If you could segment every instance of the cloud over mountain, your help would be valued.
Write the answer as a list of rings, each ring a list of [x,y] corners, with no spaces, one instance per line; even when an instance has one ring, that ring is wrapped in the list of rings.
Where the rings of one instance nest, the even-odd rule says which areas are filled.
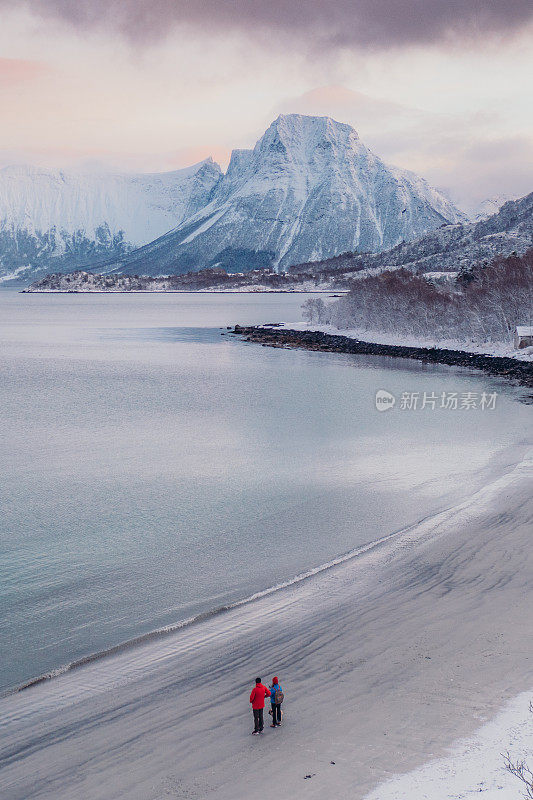
[[[235,0],[229,3],[218,0],[153,0],[149,3],[144,0],[79,0],[73,3],[66,0],[27,0],[19,4],[44,17],[55,17],[82,29],[108,26],[134,40],[152,40],[162,37],[175,25],[190,24],[215,31],[226,30],[239,30],[251,33],[261,30],[286,32],[290,35],[305,36],[339,46],[385,47],[438,42],[445,39],[491,34],[506,34],[522,27],[533,19],[533,6],[529,0],[334,0],[326,4],[321,0],[308,0],[304,3],[295,3],[291,0]],[[0,6],[13,7],[13,0],[0,0]]]

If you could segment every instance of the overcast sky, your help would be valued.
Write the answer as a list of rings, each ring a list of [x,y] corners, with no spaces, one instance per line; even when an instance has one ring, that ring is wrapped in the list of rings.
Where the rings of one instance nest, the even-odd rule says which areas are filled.
[[[47,166],[106,167],[147,171],[180,168],[210,155],[225,166],[231,147],[250,147],[280,111],[327,115],[353,125],[371,148],[389,162],[417,171],[467,208],[493,195],[520,196],[533,190],[533,2],[527,0],[294,0],[30,0],[0,0],[0,164],[29,161]]]

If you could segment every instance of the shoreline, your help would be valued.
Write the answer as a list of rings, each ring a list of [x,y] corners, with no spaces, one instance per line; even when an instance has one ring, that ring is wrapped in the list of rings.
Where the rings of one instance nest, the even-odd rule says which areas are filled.
[[[533,388],[533,363],[505,356],[494,356],[462,350],[451,350],[431,347],[384,344],[359,340],[342,334],[333,334],[315,330],[302,330],[273,326],[236,326],[229,332],[242,337],[247,341],[273,347],[361,355],[376,355],[414,359],[427,363],[474,368],[492,375],[514,380],[524,387]]]
[[[510,700],[531,689],[532,673],[528,649],[531,620],[517,612],[528,605],[531,594],[531,453],[527,453],[463,501],[374,546],[366,552],[303,581],[166,637],[85,666],[23,692],[0,699],[3,734],[0,750],[1,779],[12,800],[35,796],[42,800],[68,800],[81,794],[94,800],[159,800],[163,797],[227,800],[259,800],[275,759],[283,778],[283,797],[361,800],[393,775],[404,774],[443,754],[460,737],[473,735]],[[273,665],[285,685],[286,705],[283,728],[255,741],[250,735],[249,688],[255,673],[269,679]],[[250,776],[250,760],[257,764]]]
[[[72,662],[61,665],[21,683],[0,691],[0,701],[4,698],[26,692],[42,684],[55,680],[68,673],[82,668],[95,662],[114,657],[130,650],[177,634],[184,629],[200,625],[205,621],[219,617],[241,607],[250,605],[257,601],[298,585],[319,575],[378,548],[390,541],[405,534],[423,524],[429,517],[425,517],[404,528],[392,532],[382,537],[359,546],[324,563],[311,568],[277,584],[223,606],[216,607],[180,621],[147,632],[131,639],[120,642],[104,650],[91,653]]]
[[[148,295],[173,294],[250,294],[254,295],[263,294],[322,294],[331,295],[341,292],[345,294],[348,290],[340,289],[277,289],[273,290],[265,289],[245,289],[241,290],[235,289],[228,290],[224,289],[171,290],[89,290],[85,291],[81,290],[37,290],[19,289],[17,293],[24,294],[78,294],[82,295],[103,294],[119,294],[123,295],[136,294]]]

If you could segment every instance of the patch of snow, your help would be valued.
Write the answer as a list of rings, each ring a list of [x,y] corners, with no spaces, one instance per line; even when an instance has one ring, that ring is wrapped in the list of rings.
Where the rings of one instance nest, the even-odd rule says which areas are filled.
[[[18,277],[23,273],[28,270],[28,266],[24,265],[15,269],[9,273],[4,274],[0,276],[0,283],[8,282],[9,281],[14,280]]]
[[[208,218],[206,221],[193,231],[190,235],[183,239],[181,243],[185,244],[193,241],[197,236],[206,231],[213,225],[214,225],[223,214],[225,209],[221,209]]]
[[[520,780],[510,774],[505,768],[502,754],[508,751],[513,762],[524,760],[533,769],[533,716],[528,708],[533,692],[520,694],[494,719],[481,727],[474,736],[457,742],[453,747],[449,756],[435,760],[405,775],[393,777],[366,796],[365,800],[472,800],[480,797],[484,800],[518,800],[523,794],[523,786]]]
[[[428,271],[430,272],[421,273],[421,276],[429,280],[441,280],[441,279],[453,281],[457,278],[458,272],[448,271]]]

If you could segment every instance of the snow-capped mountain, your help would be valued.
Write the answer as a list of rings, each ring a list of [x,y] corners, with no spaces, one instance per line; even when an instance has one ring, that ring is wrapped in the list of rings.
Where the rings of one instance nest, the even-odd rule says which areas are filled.
[[[488,265],[495,257],[522,254],[533,247],[533,192],[525,197],[505,203],[497,214],[478,222],[445,225],[415,241],[403,243],[388,251],[362,254],[345,253],[329,259],[294,265],[281,274],[265,269],[230,275],[219,267],[181,275],[154,277],[114,274],[91,274],[86,271],[51,275],[33,283],[27,291],[122,291],[219,290],[223,289],[244,290],[312,290],[318,286],[332,290],[349,287],[354,279],[400,268],[433,276],[431,280],[453,280],[459,271],[467,272],[482,265]]]
[[[218,182],[208,203],[164,236],[109,265],[113,271],[154,275],[183,272],[217,265],[234,272],[272,265],[282,270],[295,263],[326,258],[349,250],[378,251],[388,249],[403,241],[417,238],[445,223],[466,221],[466,217],[443,196],[415,174],[389,166],[364,146],[353,128],[326,117],[283,115],[274,121],[252,150],[234,150],[226,173]]]
[[[5,278],[11,273],[34,275],[51,267],[67,269],[96,260],[114,258],[156,238],[195,213],[209,201],[213,189],[222,176],[219,166],[210,159],[185,169],[161,174],[114,174],[103,172],[63,171],[24,166],[10,166],[0,169],[0,274]]]
[[[187,169],[168,173],[142,175],[55,171],[29,167],[7,167],[0,171],[0,279],[34,279],[44,272],[64,272],[79,268],[135,274],[161,275],[218,266],[232,272],[272,266],[282,270],[297,262],[321,260],[347,251],[378,252],[417,238],[447,223],[462,222],[467,218],[442,195],[417,175],[387,165],[363,145],[354,128],[326,117],[278,116],[252,150],[234,150],[226,174],[210,159]]]

